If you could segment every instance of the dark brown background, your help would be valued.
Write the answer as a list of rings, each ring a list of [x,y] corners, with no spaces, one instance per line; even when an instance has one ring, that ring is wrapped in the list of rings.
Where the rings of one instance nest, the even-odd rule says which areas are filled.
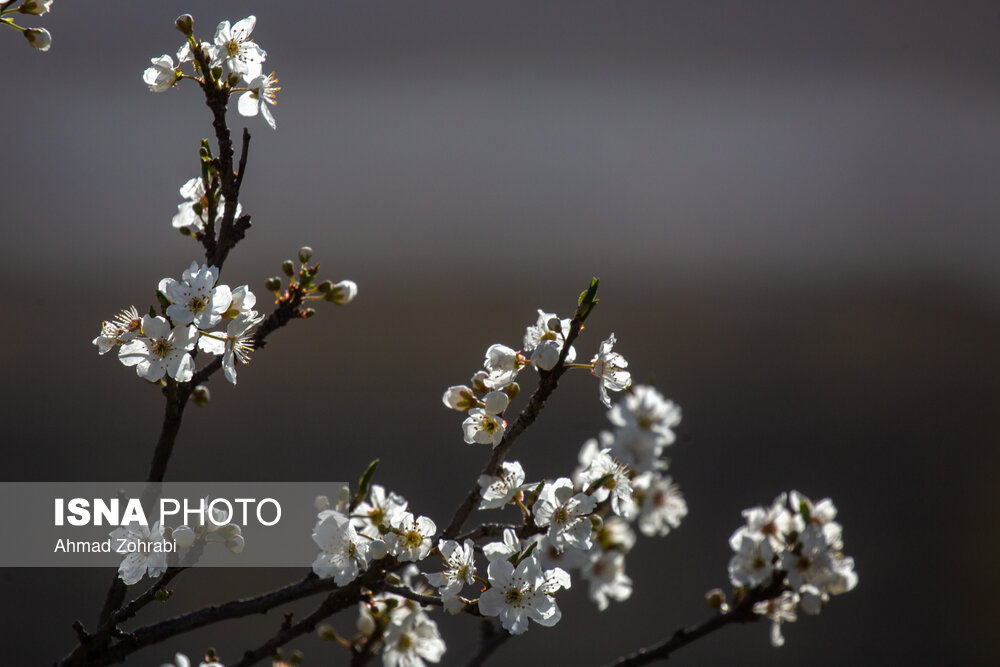
[[[259,39],[281,81],[276,133],[256,118],[243,204],[255,226],[225,268],[228,284],[261,285],[304,242],[313,246],[328,278],[358,281],[358,301],[278,334],[233,387],[214,381],[212,407],[189,412],[169,474],[174,480],[353,480],[372,457],[382,457],[379,479],[443,525],[487,454],[462,443],[458,416],[439,405],[444,387],[468,380],[490,342],[517,343],[538,306],[568,314],[591,274],[602,277],[602,301],[580,346],[586,356],[613,330],[638,379],[651,379],[685,409],[672,467],[691,508],[683,527],[663,540],[643,539],[627,561],[637,588],[631,600],[598,614],[581,584],[560,599],[565,619],[551,631],[537,627],[499,652],[495,664],[598,664],[705,616],[702,593],[726,582],[727,540],[742,510],[789,488],[835,499],[860,576],[859,589],[786,631],[787,646],[771,650],[765,625],[728,629],[676,655],[677,664],[987,664],[992,657],[997,595],[997,419],[1000,313],[998,150],[1000,146],[1000,15],[994,3],[533,2],[131,3],[57,3],[42,21],[55,36],[51,53],[34,53],[11,31],[0,32],[2,153],[3,406],[4,477],[11,480],[139,480],[146,471],[162,405],[158,393],[88,344],[102,320],[124,305],[146,306],[160,277],[179,274],[198,250],[169,227],[180,184],[196,173],[198,140],[210,133],[209,116],[192,85],[157,96],[139,78],[148,60],[181,44],[171,22],[182,10],[194,13],[199,34],[210,38],[217,20],[257,13]],[[19,664],[47,664],[71,648],[74,617],[91,624],[112,573],[95,570],[0,571],[4,656]],[[582,375],[568,381],[514,453],[534,479],[568,473],[581,443],[606,425],[593,380]],[[182,575],[164,615],[288,582],[297,571],[199,571]],[[140,654],[138,664],[158,665],[179,649],[193,655],[211,643],[229,660],[281,622],[275,615],[195,633]],[[447,664],[461,664],[472,649],[471,619],[443,618]],[[299,642],[311,664],[339,664],[344,655],[311,639]]]

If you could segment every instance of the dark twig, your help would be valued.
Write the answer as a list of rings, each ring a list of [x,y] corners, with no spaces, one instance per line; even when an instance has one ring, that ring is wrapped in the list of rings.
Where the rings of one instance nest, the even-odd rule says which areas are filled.
[[[585,321],[596,303],[597,280],[595,279],[582,299],[570,324],[570,328],[557,363],[551,371],[539,370],[539,384],[528,403],[521,412],[515,422],[506,432],[501,442],[492,451],[490,459],[480,474],[493,477],[498,475],[505,457],[519,436],[536,420],[546,401],[556,388],[561,377],[565,370],[565,360],[570,348],[582,329]],[[481,491],[477,480],[459,507],[442,535],[442,539],[453,539],[461,530],[464,523],[481,499]]]
[[[240,191],[245,170],[247,161],[250,141],[251,136],[248,130],[248,128],[244,127],[242,137],[242,143],[241,154],[238,167],[238,171],[236,177],[235,186],[236,192]]]
[[[786,587],[784,580],[785,572],[776,571],[769,583],[752,589],[734,606],[727,612],[712,617],[691,629],[681,628],[674,632],[672,636],[656,644],[639,650],[608,664],[607,667],[635,667],[659,660],[666,660],[676,650],[691,643],[700,638],[733,623],[744,623],[757,621],[761,616],[753,611],[753,606],[759,602],[776,598]]]

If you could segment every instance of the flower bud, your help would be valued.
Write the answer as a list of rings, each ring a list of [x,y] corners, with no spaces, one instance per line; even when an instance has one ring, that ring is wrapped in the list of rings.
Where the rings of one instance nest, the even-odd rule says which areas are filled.
[[[718,587],[707,592],[705,597],[709,608],[724,613],[728,611],[728,605],[726,599],[726,594]]]
[[[536,348],[532,356],[532,360],[538,368],[547,371],[552,370],[557,364],[561,351],[558,344],[555,341],[547,340],[541,342]]]
[[[183,14],[175,20],[175,25],[177,29],[187,36],[191,36],[193,33],[193,17],[189,14]]]
[[[194,543],[196,535],[192,528],[186,525],[180,525],[172,531],[172,537],[179,548],[188,548]]]
[[[357,623],[357,629],[360,634],[365,637],[371,637],[374,633],[376,629],[376,625],[374,620],[370,615],[362,613],[359,616]]]
[[[327,280],[317,285],[317,290],[321,293],[326,294],[332,291],[334,286],[331,280]]]
[[[270,291],[275,292],[280,290],[282,283],[280,277],[270,277],[265,282],[265,288]]]
[[[209,403],[211,397],[209,389],[204,385],[199,384],[192,390],[191,399],[198,407],[203,407]]]
[[[288,660],[288,664],[293,667],[297,666],[301,664],[304,658],[303,652],[299,650],[294,650],[291,656]]]
[[[245,544],[245,539],[240,535],[238,535],[229,540],[226,543],[226,547],[234,554],[240,554],[244,550]]]
[[[506,409],[509,403],[509,398],[505,392],[501,391],[492,391],[485,396],[483,400],[485,405],[485,410],[490,413],[498,415]]]
[[[51,35],[45,28],[29,28],[24,30],[23,34],[31,46],[44,52],[49,50],[51,43]]]
[[[298,252],[298,256],[300,263],[305,264],[310,260],[313,254],[312,248],[308,246],[302,246]]]
[[[155,599],[159,601],[165,601],[171,597],[172,591],[170,590],[160,588],[156,591],[154,595]]]
[[[337,635],[335,630],[330,624],[322,624],[317,629],[317,635],[320,639],[328,641],[336,641]]]
[[[306,308],[302,310],[302,317],[307,319],[315,316],[316,312],[315,309],[310,307],[311,308]]]
[[[235,73],[230,73],[228,77],[226,82],[229,87],[233,88],[239,85],[241,81],[241,76]]]
[[[485,384],[488,374],[486,371],[479,371],[471,378],[472,387],[476,393],[484,393],[488,390]]]
[[[24,14],[43,15],[49,11],[53,0],[26,0],[18,9],[19,12]]]
[[[463,385],[448,387],[442,398],[444,405],[449,408],[460,411],[466,411],[472,407],[475,403],[475,398],[470,388]]]
[[[345,305],[351,302],[357,294],[357,285],[352,281],[346,279],[335,284],[330,292],[326,295],[325,299],[339,305]]]
[[[324,495],[320,495],[315,498],[314,503],[314,507],[317,512],[321,512],[330,508],[330,503],[328,497]]]
[[[562,332],[561,320],[557,317],[552,317],[547,321],[546,325],[549,330],[555,332]]]
[[[348,486],[342,486],[338,493],[338,511],[345,510],[349,507],[352,497],[350,490]]]
[[[241,535],[241,528],[236,524],[230,523],[223,526],[218,529],[218,534],[228,541],[236,537]]]
[[[282,271],[286,276],[291,277],[294,275],[294,263],[290,260],[285,260],[282,264]]]

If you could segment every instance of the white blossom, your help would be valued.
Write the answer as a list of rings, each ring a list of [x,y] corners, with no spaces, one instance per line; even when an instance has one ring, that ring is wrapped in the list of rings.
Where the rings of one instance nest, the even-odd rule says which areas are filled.
[[[468,411],[468,416],[462,424],[463,433],[465,442],[469,444],[491,444],[494,448],[501,443],[507,425],[506,421],[496,415],[487,412],[481,408],[473,408]]]
[[[119,360],[126,366],[134,366],[138,376],[152,382],[157,382],[166,374],[180,382],[187,382],[193,377],[194,363],[189,351],[195,347],[197,340],[197,329],[193,326],[180,326],[172,328],[164,318],[144,315],[142,319],[141,336],[123,345],[119,351]]]
[[[134,306],[122,310],[109,321],[102,322],[101,332],[92,342],[98,349],[99,353],[103,355],[118,345],[133,340],[141,334],[142,319]]]
[[[521,490],[526,475],[520,463],[516,461],[504,461],[499,476],[481,475],[478,480],[481,493],[481,500],[479,506],[480,510],[501,508],[513,500]]]
[[[179,74],[174,65],[171,55],[164,54],[159,57],[151,59],[152,66],[146,69],[143,73],[143,80],[152,92],[163,92],[174,86],[179,79]]]
[[[232,290],[230,304],[223,317],[232,319],[242,314],[252,313],[256,302],[256,297],[247,285],[242,285]]]
[[[151,528],[134,520],[127,525],[119,527],[110,533],[113,549],[119,554],[127,554],[118,567],[119,577],[127,585],[134,585],[146,574],[151,578],[158,577],[167,570],[167,554],[162,549],[165,542],[163,526],[156,521]],[[157,544],[161,545],[159,549],[153,546]]]
[[[500,560],[505,560],[513,556],[520,554],[522,550],[522,542],[514,530],[505,527],[502,537],[502,541],[488,543],[483,548],[483,552],[489,561]]]
[[[370,489],[368,500],[360,503],[355,510],[355,516],[363,517],[354,521],[360,525],[358,529],[362,533],[373,539],[382,539],[379,527],[389,527],[407,510],[407,501],[400,495],[392,491],[386,492],[385,488],[377,484],[373,484]]]
[[[318,514],[318,521],[312,533],[312,538],[322,551],[312,564],[313,571],[322,578],[333,577],[337,585],[345,585],[356,578],[362,570],[368,566],[371,541],[358,535],[347,516],[334,510],[324,510]]]
[[[781,625],[786,622],[793,622],[797,620],[796,608],[799,601],[798,595],[793,591],[784,591],[779,597],[769,600],[759,602],[754,605],[753,610],[756,614],[767,616],[772,622],[770,637],[772,646],[777,647],[783,646],[785,641],[781,631]]]
[[[583,493],[575,493],[572,481],[567,478],[559,478],[543,487],[533,507],[535,522],[539,527],[548,527],[547,535],[556,549],[564,549],[567,545],[577,549],[588,550],[592,545],[592,525],[588,516],[594,511],[597,502],[594,498]]]
[[[652,473],[644,473],[633,480],[633,485],[636,495],[640,497],[638,523],[640,531],[646,536],[665,536],[674,528],[679,527],[682,519],[687,515],[688,509],[678,485],[674,484],[669,476],[662,476]]]
[[[608,391],[622,391],[631,385],[631,375],[625,368],[629,365],[621,354],[613,351],[613,347],[616,341],[614,332],[606,340],[601,343],[598,354],[592,360],[592,374],[601,380],[599,387],[601,400],[608,408],[612,407]]]
[[[517,352],[506,346],[499,344],[493,344],[487,350],[484,365],[488,375],[484,381],[485,386],[491,389],[502,389],[512,383],[524,363]]]
[[[53,0],[26,0],[17,8],[20,13],[40,16],[45,14],[50,11]]]
[[[251,79],[259,75],[261,71],[261,64],[266,58],[266,52],[257,45],[250,37],[256,22],[255,16],[251,15],[237,22],[231,28],[229,20],[224,20],[218,24],[214,38],[217,59],[226,63],[232,72],[243,74],[246,78]]]
[[[730,560],[728,568],[730,581],[735,585],[752,587],[760,585],[769,581],[774,570],[774,552],[769,541],[762,537],[756,537],[745,531],[741,536],[738,547],[734,545],[735,553]]]
[[[785,548],[785,536],[793,531],[800,532],[804,526],[798,514],[794,514],[788,510],[787,502],[787,494],[783,493],[774,499],[770,507],[759,506],[747,509],[742,512],[746,522],[746,526],[736,531],[730,539],[730,544],[734,550],[738,550],[740,542],[744,533],[748,533],[757,538],[761,536],[766,537],[775,551]]]
[[[604,550],[597,548],[592,551],[589,563],[581,569],[581,575],[589,584],[588,594],[597,605],[599,610],[604,611],[609,605],[609,599],[620,601],[627,599],[631,596],[633,586],[632,580],[625,572],[625,555],[618,550]]]
[[[502,627],[512,634],[520,634],[526,631],[529,619],[547,627],[555,625],[562,617],[553,594],[560,588],[570,588],[570,578],[566,572],[558,568],[543,572],[538,559],[532,554],[516,566],[508,561],[497,559],[491,561],[488,567],[488,576],[491,587],[479,598],[479,610],[485,616],[499,617]]]
[[[332,290],[327,294],[326,299],[336,304],[341,306],[349,304],[356,296],[358,292],[358,288],[355,282],[348,280],[343,280],[334,284]]]
[[[465,584],[472,584],[475,580],[476,568],[474,562],[474,546],[472,540],[466,539],[463,545],[453,540],[443,540],[439,542],[439,551],[446,564],[442,572],[430,573],[425,575],[429,583],[439,590],[440,597],[444,600],[456,596]]]
[[[447,649],[436,625],[423,611],[406,615],[400,622],[390,622],[385,632],[385,642],[383,652],[383,662],[386,667],[423,667],[427,662],[438,663]]]
[[[402,512],[397,515],[391,525],[393,531],[385,535],[385,541],[389,551],[401,561],[420,561],[428,555],[433,545],[433,538],[437,530],[435,523],[430,518],[422,516],[416,519],[411,512]]]
[[[237,105],[238,110],[241,115],[248,117],[256,116],[259,112],[272,129],[276,129],[276,122],[268,106],[276,106],[276,94],[281,88],[275,85],[278,81],[273,72],[268,75],[259,74],[247,80],[246,85],[247,91],[240,96]]]
[[[681,422],[681,412],[679,407],[671,401],[665,399],[654,387],[643,385],[635,385],[630,392],[609,411],[608,417],[614,425],[624,428],[632,428],[656,436],[664,446],[674,443],[675,437],[672,429]]]
[[[226,379],[233,384],[237,384],[236,364],[247,365],[250,361],[250,354],[254,348],[256,327],[265,318],[252,311],[238,315],[230,321],[225,334],[214,333],[210,334],[206,333],[199,338],[199,348],[209,354],[222,355],[222,366]]]
[[[592,491],[592,495],[598,502],[602,502],[610,496],[612,511],[621,516],[627,516],[632,504],[633,491],[627,468],[611,456],[609,447],[601,450],[590,460],[588,466],[578,475],[578,481],[585,490],[598,481],[604,479],[598,488]]]
[[[194,324],[200,329],[206,330],[218,323],[228,309],[232,299],[231,289],[225,285],[216,285],[219,273],[217,267],[204,265],[199,266],[197,262],[192,262],[191,266],[183,272],[181,282],[168,277],[161,280],[158,288],[172,304],[167,307],[167,315],[177,324]]]
[[[166,663],[160,667],[191,667],[191,663],[189,659],[186,655],[179,653],[175,653],[174,663]],[[208,662],[204,662],[199,663],[199,667],[225,667],[221,663],[216,661]]]

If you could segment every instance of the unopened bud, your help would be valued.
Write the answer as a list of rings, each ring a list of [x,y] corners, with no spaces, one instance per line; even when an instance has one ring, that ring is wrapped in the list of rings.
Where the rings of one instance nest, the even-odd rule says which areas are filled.
[[[226,546],[232,553],[236,554],[240,554],[244,550],[245,544],[245,540],[241,535],[237,535],[237,536],[226,542]]]
[[[485,384],[488,374],[486,371],[479,371],[471,378],[472,387],[476,393],[483,393],[489,391]]]
[[[218,534],[228,541],[233,539],[241,535],[241,528],[236,524],[231,523],[221,526],[218,530]]]
[[[301,664],[304,658],[303,652],[299,650],[295,650],[287,661],[289,665],[293,666],[293,667]]]
[[[294,274],[294,263],[290,260],[285,260],[282,264],[282,270],[285,275],[291,278]]]
[[[193,235],[192,231],[188,228],[186,227],[182,227],[178,230],[182,236],[193,236]]]
[[[24,14],[43,15],[49,11],[53,0],[26,0],[18,9],[19,12]]]
[[[311,308],[306,308],[302,310],[302,317],[306,319],[314,317],[316,313],[315,309],[310,307]]]
[[[198,407],[203,407],[209,403],[211,397],[209,389],[204,385],[198,385],[192,390],[191,399]]]
[[[321,293],[325,294],[331,292],[334,287],[332,281],[327,280],[317,285],[317,290]]]
[[[324,298],[338,305],[345,305],[351,302],[357,294],[357,285],[352,281],[346,279],[335,284],[332,289]]]
[[[330,508],[330,503],[328,497],[324,495],[319,495],[314,500],[314,507],[317,512],[321,512]]]
[[[190,527],[186,525],[180,525],[172,531],[172,538],[178,547],[183,548],[187,548],[193,545],[196,537],[194,530]]]
[[[348,507],[350,503],[352,498],[350,490],[348,486],[343,486],[339,489],[338,496],[338,511]]]
[[[401,578],[395,573],[388,573],[386,576],[386,582],[393,586],[399,586],[402,582]]]
[[[267,290],[274,292],[279,291],[281,288],[282,283],[281,278],[277,277],[270,277],[265,282],[265,286]]]
[[[591,514],[589,518],[592,525],[592,530],[595,532],[599,532],[603,530],[604,524],[602,517],[596,514]]]
[[[562,332],[561,321],[558,317],[553,317],[548,320],[546,325],[549,330],[555,332]]]
[[[312,248],[308,246],[302,246],[298,252],[298,256],[300,263],[305,264],[310,260],[313,254]]]
[[[189,14],[183,14],[175,20],[175,25],[177,29],[187,36],[191,36],[193,33],[193,17]]]
[[[707,592],[705,597],[708,605],[711,609],[725,613],[728,611],[728,605],[726,599],[726,594],[718,587]]]
[[[241,76],[235,73],[230,73],[227,79],[227,85],[232,88],[238,86],[241,81]]]
[[[218,81],[222,74],[222,66],[211,67],[211,75],[212,79]]]
[[[376,629],[376,624],[373,618],[367,614],[360,614],[357,623],[357,629],[360,635],[364,637],[371,637],[374,633]]]
[[[317,629],[317,635],[320,639],[328,641],[336,641],[337,635],[335,630],[330,624],[322,624]]]
[[[163,601],[167,600],[171,596],[172,592],[171,590],[163,589],[161,588],[156,591],[154,595],[155,599],[159,601]]]
[[[48,51],[51,45],[51,35],[45,28],[29,28],[24,30],[23,34],[31,46],[43,52]]]

